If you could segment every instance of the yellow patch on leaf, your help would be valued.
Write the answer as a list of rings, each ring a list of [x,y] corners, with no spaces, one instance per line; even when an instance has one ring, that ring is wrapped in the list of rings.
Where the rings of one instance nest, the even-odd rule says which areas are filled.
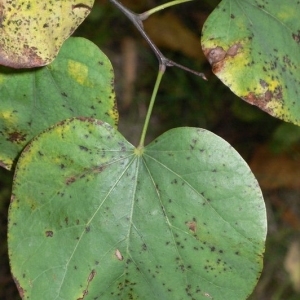
[[[81,85],[90,86],[91,86],[91,84],[88,80],[88,67],[85,65],[77,61],[69,60],[68,63],[68,72],[71,78],[72,78]]]

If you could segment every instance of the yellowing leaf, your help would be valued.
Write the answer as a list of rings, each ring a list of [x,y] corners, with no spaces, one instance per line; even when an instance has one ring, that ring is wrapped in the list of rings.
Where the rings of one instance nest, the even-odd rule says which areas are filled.
[[[300,126],[299,88],[300,84],[300,25],[299,21],[300,13],[300,2],[296,0],[281,1],[277,0],[270,1],[256,0],[241,1],[229,0],[223,0],[207,20],[203,28],[202,39],[202,48],[212,66],[214,73],[237,95],[249,103],[257,106],[271,115]]]
[[[50,1],[46,0],[42,1],[0,0],[0,64],[16,68],[28,68],[42,66],[48,64],[54,59],[63,43],[83,21],[89,13],[95,0],[71,0]]]

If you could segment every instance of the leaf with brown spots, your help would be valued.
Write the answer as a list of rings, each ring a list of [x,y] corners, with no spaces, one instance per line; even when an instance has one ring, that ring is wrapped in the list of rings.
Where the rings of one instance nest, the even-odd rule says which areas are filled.
[[[17,0],[0,0],[0,64],[16,68],[30,68],[49,64],[56,56],[63,43],[84,20],[91,10],[95,0],[61,0],[57,1],[41,0],[38,1],[34,0],[25,1]]]
[[[52,63],[45,67],[27,70],[16,70],[0,66],[0,166],[10,169],[24,147],[34,136],[57,122],[70,117],[78,116],[95,117],[116,126],[118,119],[113,82],[114,76],[112,66],[105,54],[100,51],[98,47],[88,40],[81,38],[69,38],[64,44],[58,56]]]
[[[237,95],[249,103],[256,106],[275,117],[300,125],[300,103],[299,99],[300,87],[300,2],[296,0],[289,0],[285,1],[277,0],[268,1],[260,0],[237,1],[233,0],[223,0],[208,18],[204,24],[201,41],[204,53],[212,66],[213,72]]]
[[[16,168],[13,190],[14,197],[9,210],[8,241],[12,273],[17,279],[26,299],[36,300],[69,299],[121,299],[164,300],[185,299],[242,300],[250,294],[261,272],[266,232],[266,214],[263,198],[257,182],[246,163],[230,145],[212,133],[199,128],[179,128],[168,131],[143,149],[135,148],[116,130],[108,124],[92,118],[74,118],[63,121],[40,134],[24,149]]]

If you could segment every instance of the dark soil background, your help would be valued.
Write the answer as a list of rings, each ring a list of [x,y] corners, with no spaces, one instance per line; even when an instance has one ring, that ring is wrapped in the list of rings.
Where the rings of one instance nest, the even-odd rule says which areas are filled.
[[[205,128],[219,135],[232,145],[250,165],[262,188],[267,208],[269,225],[263,273],[250,299],[255,300],[300,300],[300,173],[299,169],[300,157],[300,128],[276,119],[239,99],[211,73],[210,68],[202,53],[200,43],[200,34],[203,23],[213,9],[220,1],[214,0],[190,2],[167,9],[152,16],[145,23],[145,29],[167,57],[179,63],[196,70],[205,72],[209,80],[205,82],[200,78],[176,68],[169,68],[162,81],[151,121],[148,137],[148,142],[170,128],[182,126],[192,126]],[[158,69],[158,62],[148,46],[128,20],[107,1],[97,0],[92,13],[74,34],[86,37],[98,45],[110,57],[115,70],[117,99],[120,116],[119,129],[128,140],[136,144],[138,140]],[[13,173],[0,169],[0,299],[7,300],[20,299],[10,273],[7,255],[6,233],[7,227],[7,214]],[[164,2],[155,0],[125,0],[121,2],[136,12],[142,12]]]

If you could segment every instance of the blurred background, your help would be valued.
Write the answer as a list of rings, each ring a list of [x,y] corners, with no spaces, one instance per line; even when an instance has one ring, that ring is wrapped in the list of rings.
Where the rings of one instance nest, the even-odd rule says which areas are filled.
[[[176,68],[168,68],[163,78],[152,116],[147,138],[148,142],[169,129],[182,126],[201,127],[209,130],[220,136],[230,143],[248,163],[258,180],[263,191],[268,215],[268,232],[263,272],[257,286],[249,300],[300,300],[300,127],[280,121],[239,99],[211,73],[210,67],[202,53],[200,42],[201,28],[209,14],[220,1],[214,0],[197,0],[169,8],[152,16],[144,23],[146,31],[167,58],[195,70],[204,72],[208,79],[208,83],[198,77]],[[140,35],[127,18],[106,0],[96,0],[91,14],[74,34],[78,36],[83,36],[91,40],[101,48],[111,60],[115,71],[117,102],[120,115],[119,129],[130,142],[137,146],[144,119],[158,70],[158,64],[156,58]],[[0,169],[0,300],[16,300],[20,298],[10,274],[7,253],[6,233],[7,227],[7,214],[13,173]],[[135,12],[140,13],[168,1],[156,0],[123,0],[122,3]]]

